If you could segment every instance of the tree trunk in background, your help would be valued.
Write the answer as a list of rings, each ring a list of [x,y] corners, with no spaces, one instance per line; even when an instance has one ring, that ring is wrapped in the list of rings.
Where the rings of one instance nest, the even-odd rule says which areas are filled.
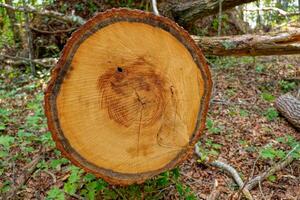
[[[219,12],[219,0],[191,0],[183,3],[179,3],[172,1],[170,4],[172,16],[175,20],[178,23],[182,26],[186,28],[187,28],[191,27],[196,20],[203,17],[211,15],[216,14]],[[222,3],[222,10],[226,10],[242,4],[252,2],[256,0],[223,0]]]
[[[296,54],[300,54],[300,31],[293,32],[289,32],[270,35],[245,35],[235,36],[213,37],[205,37],[193,36],[193,38],[201,49],[206,55],[227,56],[252,56],[273,55]]]
[[[10,9],[6,9],[7,14],[9,18],[11,29],[13,33],[15,43],[20,43],[21,41],[20,28],[18,27],[16,17],[15,12]],[[6,4],[13,5],[13,1],[11,0],[5,0],[5,2]]]
[[[292,124],[297,128],[300,130],[300,101],[296,99],[296,98],[289,94],[287,94],[280,96],[276,101],[276,107],[281,114]]]

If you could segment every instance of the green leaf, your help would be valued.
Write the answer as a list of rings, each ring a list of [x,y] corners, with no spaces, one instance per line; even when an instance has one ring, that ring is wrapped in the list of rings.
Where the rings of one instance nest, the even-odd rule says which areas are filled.
[[[6,126],[4,124],[0,124],[0,131],[5,130]]]
[[[93,200],[95,199],[95,197],[97,190],[98,183],[95,181],[91,182],[90,181],[87,185],[86,183],[86,188],[88,192],[87,195],[88,199]]]
[[[78,185],[79,184],[75,183],[68,182],[64,184],[64,191],[69,194],[71,194],[71,195],[76,193]]]
[[[261,96],[262,99],[269,102],[273,102],[275,99],[275,98],[272,94],[268,93],[262,93]]]
[[[47,192],[47,196],[46,199],[49,200],[65,200],[65,196],[63,191],[56,187],[53,188]]]
[[[184,194],[184,189],[182,184],[181,183],[177,183],[176,185],[176,189],[180,196],[183,196]]]
[[[208,118],[206,121],[206,126],[209,130],[210,129],[213,127],[214,123],[211,119]]]
[[[158,184],[158,185],[162,186],[166,186],[169,182],[169,173],[167,172],[163,172],[165,173],[161,174],[160,178],[157,180]]]
[[[270,182],[275,182],[277,178],[275,175],[272,175],[267,178]]]
[[[2,158],[7,157],[9,153],[6,151],[0,151],[0,158]]]
[[[264,113],[265,117],[269,120],[267,121],[274,121],[278,116],[279,115],[275,108],[270,108]]]
[[[172,170],[175,180],[179,180],[178,179],[180,176],[180,172],[178,167]]]
[[[265,66],[261,64],[257,64],[255,68],[255,70],[257,73],[261,73],[265,71]]]
[[[0,145],[4,146],[4,148],[8,149],[10,146],[14,141],[14,137],[12,137],[7,135],[3,135],[1,136],[0,137]]]
[[[55,159],[51,161],[50,166],[52,169],[56,169],[59,170],[60,169],[62,164],[66,164],[70,162],[66,159],[64,158],[60,158],[62,159]]]
[[[89,182],[95,180],[95,176],[93,174],[87,173],[83,178],[83,179],[85,182]]]
[[[266,159],[270,158],[268,159],[274,159],[276,157],[275,150],[271,148],[267,148],[269,149],[263,149],[261,152],[261,154],[262,158]]]
[[[249,116],[249,114],[247,110],[245,110],[241,109],[239,113],[241,117],[245,117]]]

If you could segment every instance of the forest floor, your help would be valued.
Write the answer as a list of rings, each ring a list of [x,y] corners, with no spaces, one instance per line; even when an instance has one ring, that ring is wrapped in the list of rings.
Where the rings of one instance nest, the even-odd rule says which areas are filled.
[[[0,67],[0,198],[23,199],[148,199],[206,199],[212,190],[216,179],[218,183],[219,199],[229,199],[239,192],[238,187],[229,175],[219,169],[203,164],[196,155],[182,164],[176,169],[162,174],[143,184],[126,187],[111,186],[90,174],[86,174],[80,169],[71,165],[69,161],[61,157],[60,152],[56,150],[47,127],[43,109],[43,93],[50,75],[49,70],[41,70],[37,77],[33,77],[17,69],[7,66]],[[214,82],[214,88],[213,97],[207,121],[207,127],[200,141],[199,145],[203,154],[211,159],[221,160],[233,166],[239,173],[245,182],[251,178],[264,172],[281,160],[300,142],[300,134],[283,118],[279,115],[274,107],[275,98],[287,92],[293,92],[300,86],[295,82],[290,82],[285,80],[296,76],[300,68],[300,56],[273,56],[254,59],[249,57],[239,58],[219,58],[210,59]],[[254,199],[286,199],[293,200],[300,199],[300,162],[298,158],[287,167],[271,176],[261,183],[261,187],[257,187],[250,191]]]

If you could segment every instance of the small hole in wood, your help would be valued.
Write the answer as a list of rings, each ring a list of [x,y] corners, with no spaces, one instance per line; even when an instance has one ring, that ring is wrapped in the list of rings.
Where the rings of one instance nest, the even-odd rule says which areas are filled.
[[[117,71],[119,72],[123,72],[123,71],[122,67],[117,67]]]

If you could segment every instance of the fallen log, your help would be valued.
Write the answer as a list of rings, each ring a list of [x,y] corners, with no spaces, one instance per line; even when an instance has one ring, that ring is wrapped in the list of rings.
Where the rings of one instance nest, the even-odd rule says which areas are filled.
[[[235,36],[213,37],[205,37],[193,36],[193,38],[202,50],[206,55],[225,56],[256,56],[275,55],[300,54],[300,28],[299,30],[290,32],[279,33],[275,33],[266,35],[243,35]]]
[[[171,12],[173,17],[177,23],[184,27],[190,27],[197,19],[215,14],[219,13],[219,4],[220,0],[191,0],[182,3],[178,3],[173,1],[170,2]],[[252,2],[256,0],[222,0],[222,10],[224,11],[228,9],[234,8],[234,7],[242,4]]]
[[[192,36],[192,37],[205,55],[224,56],[260,56],[277,55],[300,54],[300,29],[299,31],[280,33],[274,33],[270,35],[242,35],[238,36],[226,37],[206,37]],[[6,55],[0,55],[0,56],[8,58],[4,62],[8,64],[16,65],[29,64],[29,59],[20,57],[14,57]],[[48,67],[54,66],[58,58],[45,58],[43,59],[34,59],[33,63],[43,66]],[[57,31],[53,31],[54,34]]]
[[[292,125],[300,130],[300,101],[291,95],[290,94],[287,94],[280,96],[276,101],[275,105],[277,109]]]
[[[226,56],[256,56],[277,55],[300,54],[300,30],[295,30],[297,31],[259,35],[249,35],[230,36],[220,37],[206,37],[192,36],[205,55]],[[65,15],[56,11],[42,10],[38,10],[31,6],[26,7],[14,7],[8,4],[0,3],[0,7],[17,11],[33,13],[39,15],[56,18],[65,21],[71,22],[80,25],[84,24],[86,21],[81,17],[73,15]],[[200,17],[209,15],[218,12],[219,0],[209,0],[212,2],[206,5],[202,0],[189,2],[178,4],[174,4],[172,8],[176,14],[184,10],[196,9],[196,16],[200,15]],[[223,0],[222,9],[225,10],[239,4],[249,2],[252,0],[243,1]],[[192,14],[187,11],[187,15]],[[177,19],[177,22],[181,23]]]

